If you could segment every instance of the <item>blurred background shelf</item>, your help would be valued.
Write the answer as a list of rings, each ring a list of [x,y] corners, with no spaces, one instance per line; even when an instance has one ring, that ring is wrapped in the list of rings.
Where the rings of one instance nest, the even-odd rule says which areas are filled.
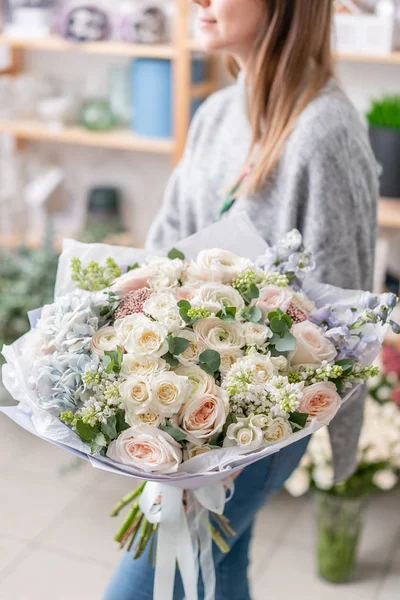
[[[78,126],[71,126],[54,130],[39,121],[21,120],[0,120],[0,133],[11,135],[21,140],[38,140],[68,144],[74,144],[114,149],[160,153],[169,154],[174,152],[175,148],[175,144],[173,140],[163,139],[155,139],[143,138],[128,130],[122,130],[118,129],[105,132],[92,132]]]
[[[37,39],[15,39],[0,34],[0,45],[9,47],[19,50],[36,50],[54,52],[79,52],[93,54],[102,54],[133,57],[139,57],[169,59],[175,58],[176,54],[176,47],[172,44],[154,44],[152,45],[113,41],[77,43],[67,41],[57,36],[53,36]]]

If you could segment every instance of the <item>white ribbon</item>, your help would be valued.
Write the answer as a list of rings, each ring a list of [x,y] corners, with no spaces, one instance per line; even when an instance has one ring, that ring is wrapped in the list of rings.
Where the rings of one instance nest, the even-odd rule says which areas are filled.
[[[215,588],[216,580],[212,549],[212,538],[209,523],[208,510],[218,514],[223,514],[226,500],[226,492],[222,483],[207,487],[201,488],[192,492],[187,491],[188,501],[186,514],[183,503],[183,490],[168,485],[151,482],[147,482],[140,500],[140,508],[149,522],[159,524],[158,533],[155,578],[153,600],[173,600],[176,563],[178,563],[185,593],[186,600],[198,600],[197,586],[198,582],[198,564],[197,555],[200,550],[200,563],[205,593],[204,600],[215,600]]]

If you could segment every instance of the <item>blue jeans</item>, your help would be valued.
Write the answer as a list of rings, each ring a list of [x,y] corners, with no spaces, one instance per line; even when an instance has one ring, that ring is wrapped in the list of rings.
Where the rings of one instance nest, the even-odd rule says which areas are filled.
[[[279,490],[298,464],[307,447],[309,438],[305,438],[273,455],[247,467],[235,481],[235,494],[227,504],[224,513],[237,534],[228,540],[232,550],[227,554],[223,554],[214,544],[214,559],[216,570],[216,600],[251,600],[247,575],[249,560],[249,549],[255,516],[270,496]],[[152,600],[153,590],[154,570],[148,563],[147,553],[138,560],[133,560],[132,553],[125,553],[110,582],[103,600]],[[174,600],[184,600],[184,593],[182,583],[178,572],[175,583]],[[199,600],[204,598],[202,583],[199,581]]]

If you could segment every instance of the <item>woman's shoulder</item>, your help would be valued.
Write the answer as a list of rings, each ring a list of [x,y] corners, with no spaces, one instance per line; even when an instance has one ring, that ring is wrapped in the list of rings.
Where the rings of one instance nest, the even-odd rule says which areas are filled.
[[[333,150],[337,147],[343,149],[344,145],[359,146],[364,147],[366,152],[370,152],[367,128],[361,116],[349,99],[336,80],[332,78],[310,104],[303,110],[296,123],[290,142],[295,146],[301,145],[307,148],[307,154],[311,155],[314,151]]]

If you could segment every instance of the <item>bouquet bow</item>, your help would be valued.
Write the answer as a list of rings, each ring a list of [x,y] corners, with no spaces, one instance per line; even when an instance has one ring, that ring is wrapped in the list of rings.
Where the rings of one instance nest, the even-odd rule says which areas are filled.
[[[154,600],[173,599],[176,563],[178,564],[184,588],[186,600],[198,600],[197,584],[199,568],[197,558],[199,553],[205,600],[214,600],[216,580],[212,551],[212,539],[208,511],[222,515],[227,501],[225,488],[222,482],[186,492],[186,511],[183,500],[184,490],[164,484],[148,482],[140,499],[140,507],[149,523],[159,524],[157,547],[157,557],[154,588]],[[233,482],[229,489],[229,500],[233,493]]]

